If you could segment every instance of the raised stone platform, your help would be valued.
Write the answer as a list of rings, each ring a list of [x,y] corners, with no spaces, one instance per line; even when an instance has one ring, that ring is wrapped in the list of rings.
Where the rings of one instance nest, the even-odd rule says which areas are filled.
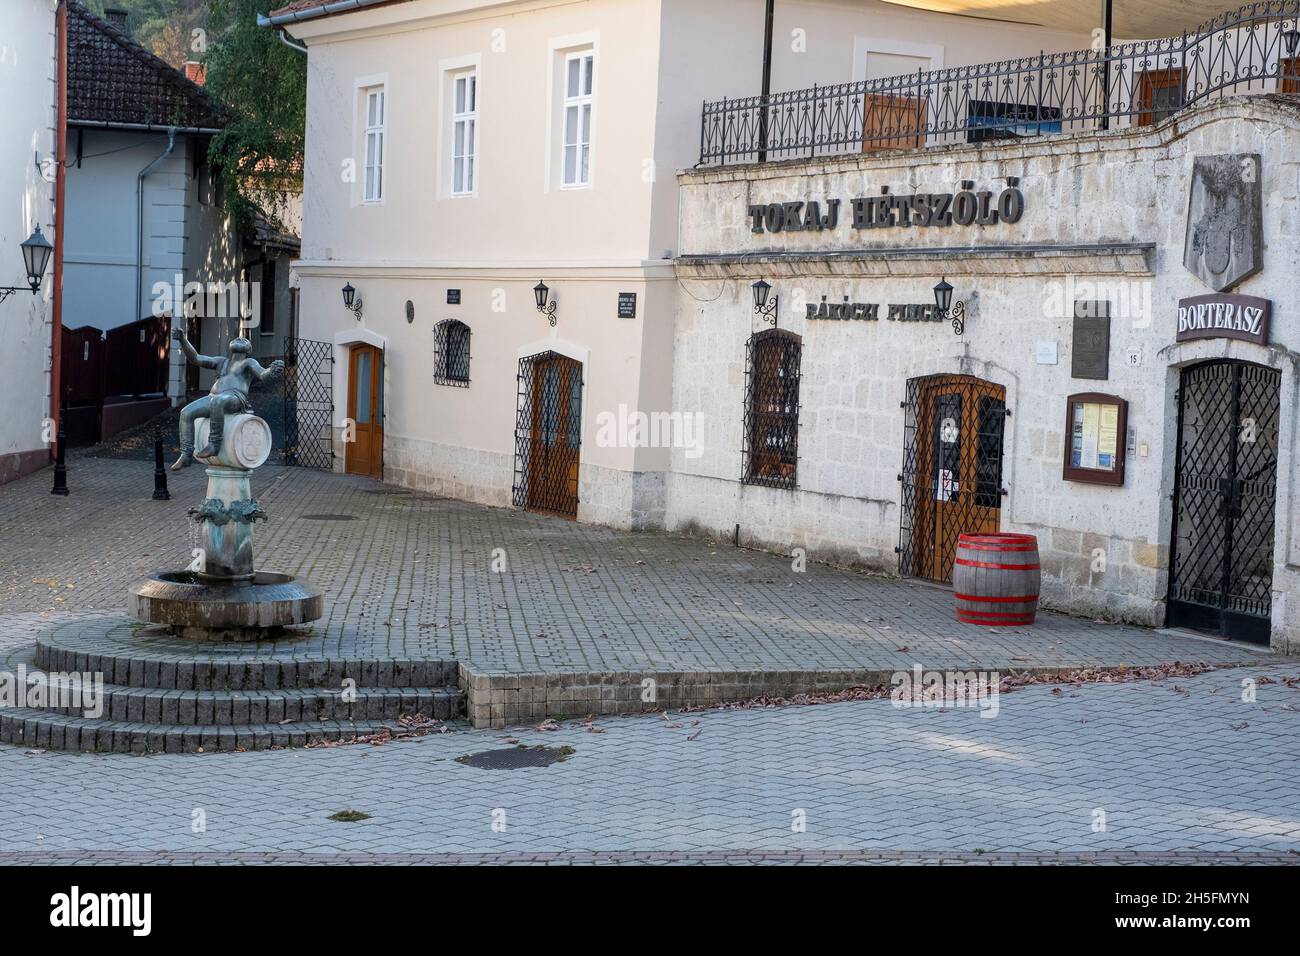
[[[757,697],[826,692],[882,681],[919,663],[927,669],[1045,672],[1147,666],[1176,661],[1229,665],[1269,659],[1262,649],[1041,612],[1034,626],[997,632],[953,620],[951,592],[928,585],[811,564],[795,574],[789,558],[663,533],[630,534],[544,516],[441,499],[351,476],[300,469],[267,469],[263,504],[277,516],[261,530],[260,549],[270,565],[318,586],[327,595],[322,620],[272,641],[202,644],[127,622],[121,595],[155,567],[185,564],[188,548],[157,545],[187,520],[183,504],[201,493],[203,473],[193,468],[172,477],[174,500],[104,510],[97,501],[129,500],[151,477],[133,462],[99,460],[79,466],[81,492],[66,499],[49,495],[46,479],[23,479],[0,496],[0,581],[0,670],[7,643],[28,653],[39,639],[42,668],[103,671],[107,684],[158,689],[235,691],[336,689],[352,676],[360,689],[458,687],[474,727],[514,726],[552,717],[629,712]],[[493,571],[495,547],[509,555],[506,571]],[[641,699],[645,680],[655,681],[655,701]]]
[[[102,674],[103,683],[94,716],[64,700],[50,699],[38,707],[11,707],[0,710],[0,741],[40,749],[143,753],[254,750],[347,740],[385,733],[420,733],[465,714],[455,662],[366,659],[327,653],[314,634],[289,632],[282,639],[245,643],[199,642],[174,636],[162,627],[142,627],[115,616],[67,623],[38,637],[35,647],[11,653],[4,662],[5,669],[44,682],[50,674]]]

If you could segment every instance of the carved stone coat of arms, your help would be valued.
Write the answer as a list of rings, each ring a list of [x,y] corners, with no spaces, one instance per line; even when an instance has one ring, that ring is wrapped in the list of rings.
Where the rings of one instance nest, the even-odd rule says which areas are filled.
[[[1228,154],[1195,157],[1187,213],[1184,258],[1184,266],[1217,293],[1229,289],[1262,268],[1261,166],[1259,154]]]

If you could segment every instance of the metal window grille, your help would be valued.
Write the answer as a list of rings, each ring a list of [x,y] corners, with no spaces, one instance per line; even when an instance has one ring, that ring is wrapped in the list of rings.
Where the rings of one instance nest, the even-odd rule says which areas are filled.
[[[795,488],[797,480],[801,338],[778,328],[754,334],[749,340],[746,386],[742,482],[777,488]]]
[[[435,328],[434,382],[440,384],[461,387],[467,387],[470,381],[470,348],[471,330],[465,323],[451,319],[440,322]]]
[[[756,96],[705,102],[701,117],[700,165],[734,163],[1068,133],[1155,123],[1192,105],[1240,93],[1294,92],[1299,85],[1295,43],[1300,0],[1275,0],[1253,3],[1222,14],[1183,35],[1086,50],[1048,54]]]

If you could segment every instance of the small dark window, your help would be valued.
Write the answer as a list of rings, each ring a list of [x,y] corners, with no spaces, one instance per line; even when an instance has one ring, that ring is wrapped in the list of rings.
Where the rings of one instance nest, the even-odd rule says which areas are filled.
[[[786,331],[773,329],[756,334],[749,340],[743,482],[779,488],[792,488],[796,486],[801,339]]]
[[[266,335],[272,334],[275,330],[276,272],[276,265],[274,260],[268,260],[263,263],[259,291],[260,315],[260,333]]]
[[[435,327],[435,369],[434,378],[436,383],[463,387],[468,385],[470,380],[470,343],[471,331],[467,325],[457,320],[444,320]]]
[[[194,178],[196,189],[196,198],[200,205],[212,205],[212,192],[211,169],[207,159],[201,159],[196,165]]]

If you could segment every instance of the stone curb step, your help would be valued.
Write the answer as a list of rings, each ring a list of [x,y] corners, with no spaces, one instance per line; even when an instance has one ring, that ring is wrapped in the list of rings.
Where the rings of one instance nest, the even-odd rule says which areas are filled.
[[[350,740],[387,731],[397,734],[421,735],[433,728],[408,727],[397,721],[369,721],[333,720],[278,724],[251,724],[240,726],[201,726],[153,725],[136,722],[104,720],[50,713],[24,708],[9,708],[0,712],[0,742],[37,749],[109,753],[187,753],[269,749],[273,747],[301,747],[316,743]]]
[[[281,721],[358,720],[383,720],[416,714],[444,720],[462,717],[465,710],[462,692],[455,688],[356,688],[354,700],[344,701],[342,689],[291,689],[240,691],[199,691],[130,687],[103,685],[103,710],[100,719],[150,724],[239,726],[249,724],[277,724]],[[83,708],[46,706],[39,708],[43,712],[79,716],[83,715]]]
[[[341,688],[344,678],[351,678],[362,688],[426,688],[456,685],[459,665],[455,661],[432,660],[372,660],[262,656],[205,659],[199,646],[191,653],[170,654],[143,649],[137,653],[95,653],[68,647],[47,637],[37,638],[35,664],[47,671],[102,673],[105,682],[121,686],[200,691],[225,690],[235,691],[326,688]]]

